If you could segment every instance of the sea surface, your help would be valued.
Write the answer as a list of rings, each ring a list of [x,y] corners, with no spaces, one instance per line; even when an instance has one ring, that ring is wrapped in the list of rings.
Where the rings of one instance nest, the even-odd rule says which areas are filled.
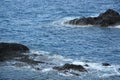
[[[75,19],[73,18],[79,17],[96,16],[103,12],[104,12],[108,9],[113,9],[120,13],[120,0],[0,0],[0,42],[14,42],[23,44],[29,47],[31,51],[30,55],[31,54],[44,55],[43,57],[39,56],[37,57],[33,57],[37,60],[42,60],[55,65],[44,64],[40,64],[36,66],[39,67],[43,70],[36,70],[29,65],[23,67],[10,65],[15,63],[17,61],[10,61],[6,62],[7,65],[4,65],[5,63],[0,63],[0,80],[120,80],[120,27],[119,25],[114,27],[110,26],[111,27],[106,28],[95,26],[88,25],[86,26],[79,26],[65,25],[64,22],[68,20]],[[61,65],[65,64],[66,63],[70,63],[83,65],[87,63],[90,67],[87,67],[88,72],[86,73],[83,72],[78,76],[70,74],[65,74],[61,72],[52,69],[52,66]],[[110,65],[112,66],[106,67],[102,66],[101,63],[106,63],[104,62],[112,64]]]

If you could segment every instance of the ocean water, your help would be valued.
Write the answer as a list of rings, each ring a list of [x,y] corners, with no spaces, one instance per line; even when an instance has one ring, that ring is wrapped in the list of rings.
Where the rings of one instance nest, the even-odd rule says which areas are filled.
[[[41,64],[40,64],[36,66],[42,68],[42,70],[38,71],[32,68],[31,66],[19,67],[12,66],[11,64],[15,63],[15,61],[6,62],[8,66],[0,66],[0,80],[120,80],[120,30],[120,26],[115,26],[114,28],[111,26],[107,28],[103,28],[96,26],[74,26],[62,24],[66,21],[77,17],[90,16],[96,16],[110,8],[115,10],[120,13],[120,0],[0,0],[0,42],[15,42],[27,45],[31,50],[31,54],[36,54],[40,55],[40,54],[44,55],[43,57],[39,56],[34,58],[38,60],[42,60],[55,65]],[[80,73],[80,76],[70,75],[72,74],[64,74],[64,73],[53,70],[52,69],[53,66],[66,64],[65,63],[81,64],[82,65],[86,64],[86,63],[90,65],[87,69],[88,69],[88,73]],[[104,62],[111,63],[111,67],[105,67],[100,64]],[[3,63],[0,63],[1,64],[3,65]]]

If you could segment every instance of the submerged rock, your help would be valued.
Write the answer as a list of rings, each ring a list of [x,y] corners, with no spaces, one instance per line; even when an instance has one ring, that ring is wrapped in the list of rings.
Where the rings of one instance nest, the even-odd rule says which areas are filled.
[[[90,65],[86,64],[83,66],[90,67],[88,66]]]
[[[15,43],[0,43],[0,61],[4,61],[12,58],[15,57],[23,56],[24,55],[20,53],[25,53],[29,52],[29,48],[26,46],[21,44]]]
[[[78,18],[65,22],[65,24],[78,25],[96,25],[104,27],[118,25],[120,25],[120,14],[112,9],[109,9],[105,12],[100,14],[99,16],[95,17],[88,17]]]
[[[69,64],[65,64],[65,65],[57,67],[53,67],[53,69],[60,71],[73,70],[79,71],[82,72],[86,72],[87,71],[83,66],[79,65]]]
[[[112,66],[108,63],[102,63],[102,66]]]
[[[118,68],[118,71],[120,71],[120,68]]]

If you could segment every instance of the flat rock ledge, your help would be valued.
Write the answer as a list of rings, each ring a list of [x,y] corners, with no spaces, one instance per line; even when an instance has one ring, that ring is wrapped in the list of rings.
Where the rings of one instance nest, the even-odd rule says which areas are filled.
[[[114,10],[113,9],[109,9],[104,12],[100,14],[98,15],[100,16],[94,17],[86,17],[78,18],[68,21],[64,22],[65,24],[76,25],[91,25],[104,27],[113,26],[120,25],[120,14]]]

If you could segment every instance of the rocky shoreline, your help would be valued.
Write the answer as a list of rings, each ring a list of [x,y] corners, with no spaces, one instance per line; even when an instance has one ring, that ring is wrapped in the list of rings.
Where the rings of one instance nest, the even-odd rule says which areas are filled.
[[[103,27],[113,26],[120,25],[120,14],[114,10],[113,9],[109,9],[104,12],[100,14],[98,15],[100,16],[94,17],[86,17],[78,18],[64,22],[64,24],[77,25],[91,25]]]
[[[48,59],[50,59],[44,55],[40,55],[34,54],[30,55],[30,53],[29,55],[30,51],[28,47],[24,45],[16,43],[0,43],[0,62],[6,62],[4,61],[14,60],[19,62],[12,65],[15,66],[21,67],[25,65],[22,63],[25,63],[27,65],[31,66],[33,69],[38,70],[43,70],[39,67],[35,67],[37,64],[37,66],[39,65],[43,65],[47,66],[48,64],[48,68],[51,64],[53,66],[51,67],[52,69],[61,73],[65,73],[64,74],[68,73],[74,75],[79,76],[79,72],[82,73],[80,72],[84,73],[88,73],[89,71],[90,70],[86,69],[90,67],[90,65],[86,63],[86,64],[83,65],[70,63],[65,63],[61,66],[62,65],[57,65],[52,63],[48,61],[47,60]],[[108,67],[112,65],[108,63],[101,63],[101,66],[106,67],[106,68]],[[38,55],[40,59],[41,58],[40,60],[35,60],[34,58],[35,58],[38,57]],[[35,57],[33,58],[30,57],[34,57],[33,56]],[[43,59],[47,59],[45,60]]]

